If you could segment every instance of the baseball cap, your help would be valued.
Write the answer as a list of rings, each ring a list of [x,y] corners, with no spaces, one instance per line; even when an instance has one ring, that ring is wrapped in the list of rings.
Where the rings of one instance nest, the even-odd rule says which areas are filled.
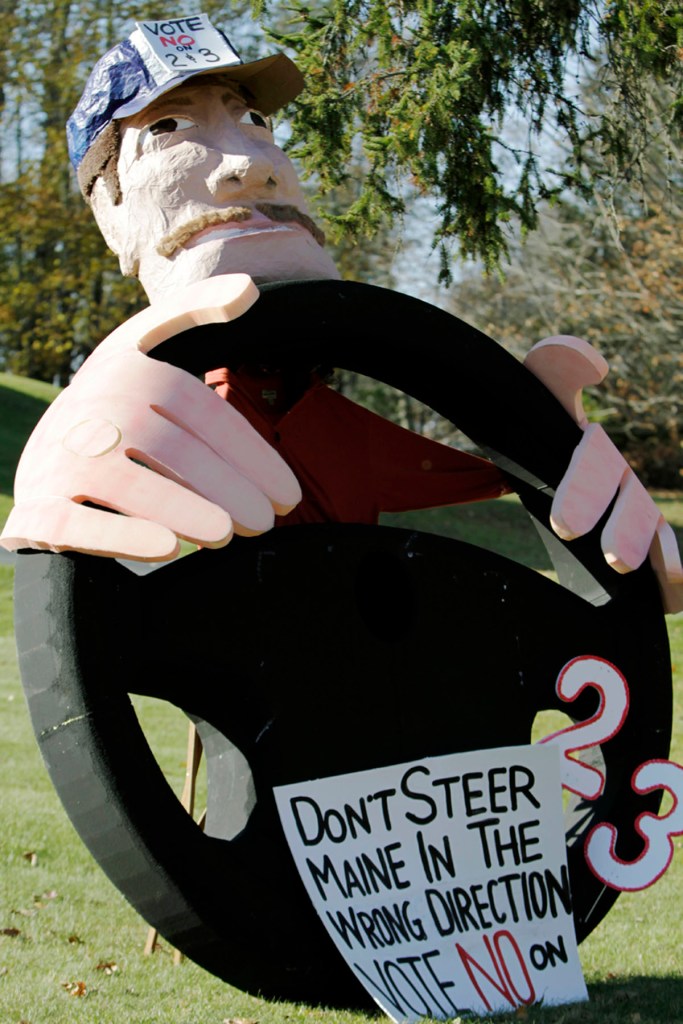
[[[139,112],[160,96],[193,77],[217,71],[229,73],[230,78],[244,84],[253,96],[255,105],[266,115],[272,114],[300,93],[304,84],[303,77],[294,63],[282,52],[245,64],[223,31],[213,26],[207,14],[164,17],[153,21],[137,22],[130,36],[109,50],[95,65],[76,108],[67,123],[67,140],[71,162],[77,170],[88,149],[110,122]]]

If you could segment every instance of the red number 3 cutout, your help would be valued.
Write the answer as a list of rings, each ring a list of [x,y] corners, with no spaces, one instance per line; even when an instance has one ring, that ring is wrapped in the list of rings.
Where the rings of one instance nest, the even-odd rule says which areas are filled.
[[[622,891],[639,891],[655,883],[666,870],[673,856],[672,836],[683,834],[683,767],[670,761],[654,760],[644,763],[634,771],[631,782],[632,789],[638,794],[646,794],[660,788],[668,790],[673,798],[673,806],[667,814],[660,817],[646,811],[637,818],[634,827],[645,842],[644,851],[632,862],[622,861],[614,852],[617,836],[615,826],[605,823],[597,824],[588,835],[585,846],[585,856],[590,869],[604,884]]]
[[[591,801],[601,795],[605,782],[603,774],[598,769],[575,760],[570,754],[609,740],[619,731],[628,713],[629,693],[626,681],[617,668],[605,659],[587,655],[572,659],[560,672],[556,685],[556,692],[563,701],[572,702],[590,685],[600,693],[600,704],[596,713],[585,721],[544,737],[539,743],[551,743],[559,747],[562,755],[561,766],[562,786]]]

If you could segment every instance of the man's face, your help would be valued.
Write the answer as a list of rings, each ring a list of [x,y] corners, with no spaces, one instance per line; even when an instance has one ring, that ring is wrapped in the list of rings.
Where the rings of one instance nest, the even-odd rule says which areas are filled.
[[[232,83],[190,84],[174,89],[138,114],[122,121],[122,140],[118,167],[122,196],[121,204],[113,205],[103,181],[97,180],[92,196],[93,211],[108,244],[119,256],[123,274],[137,274],[151,301],[177,291],[180,287],[219,274],[235,272],[249,273],[256,282],[339,276],[306,212],[305,201],[291,162],[274,143],[265,119],[249,108]]]

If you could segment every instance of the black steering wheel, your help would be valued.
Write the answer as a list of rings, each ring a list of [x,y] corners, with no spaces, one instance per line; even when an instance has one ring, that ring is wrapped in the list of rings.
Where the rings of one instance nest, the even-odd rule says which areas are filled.
[[[630,826],[641,811],[658,809],[659,795],[636,796],[628,785],[632,772],[644,759],[667,758],[671,725],[670,659],[661,603],[649,566],[623,577],[608,568],[599,549],[599,530],[566,546],[548,531],[549,504],[581,432],[545,388],[502,348],[463,322],[423,302],[372,286],[334,282],[305,282],[267,287],[254,307],[234,324],[193,329],[151,353],[196,373],[231,362],[340,366],[384,381],[420,399],[456,424],[508,472],[550,549],[560,583],[472,545],[404,530],[348,525],[285,528],[214,551],[200,551],[147,576],[136,576],[116,561],[74,554],[23,553],[17,558],[16,631],[23,680],[38,742],[56,788],[78,832],[106,873],[142,915],[184,954],[239,988],[271,997],[344,1006],[372,1004],[336,950],[308,901],[281,832],[272,793],[277,785],[459,751],[528,743],[534,718],[541,709],[568,710],[553,691],[558,672],[573,657],[589,654],[615,663],[630,683],[631,709],[621,730],[595,752],[606,768],[606,791],[593,803],[574,799],[566,813],[566,835],[578,940],[589,934],[617,897],[587,870],[582,841],[594,822],[607,819],[619,828],[619,856],[637,857],[641,841]],[[128,696],[142,693],[170,701],[197,721],[207,755],[208,813],[205,832],[184,812],[153,757]],[[568,711],[578,721],[593,715],[598,697],[588,690]]]

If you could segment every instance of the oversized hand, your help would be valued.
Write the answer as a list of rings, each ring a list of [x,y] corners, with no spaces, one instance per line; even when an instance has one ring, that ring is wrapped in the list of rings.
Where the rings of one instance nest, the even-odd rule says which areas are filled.
[[[146,356],[154,346],[182,330],[200,324],[233,320],[247,310],[258,297],[257,289],[246,275],[228,275],[207,280],[185,290],[172,304],[152,305],[120,326],[98,347],[40,421],[21,456],[15,482],[15,503],[0,540],[10,550],[24,547],[61,551],[65,549],[148,561],[173,558],[179,551],[178,537],[211,547],[223,546],[235,532],[255,535],[272,527],[275,512],[288,512],[302,497],[298,483],[284,462],[239,413],[189,373]]]
[[[531,349],[524,363],[549,389],[583,429],[584,433],[554,497],[551,513],[551,525],[560,538],[569,540],[589,532],[601,518],[616,496],[616,501],[601,535],[601,543],[606,560],[619,572],[626,573],[640,566],[648,556],[657,575],[666,612],[683,611],[683,570],[675,536],[645,489],[600,425],[588,423],[582,406],[581,391],[584,386],[599,383],[608,373],[608,364],[586,341],[561,335],[541,341]]]

